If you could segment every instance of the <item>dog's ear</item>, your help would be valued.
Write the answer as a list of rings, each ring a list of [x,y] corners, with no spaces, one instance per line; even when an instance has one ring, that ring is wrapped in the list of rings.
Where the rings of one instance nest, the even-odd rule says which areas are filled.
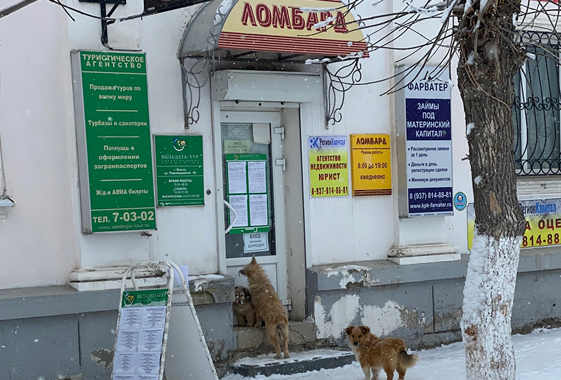
[[[352,326],[348,326],[345,330],[346,334],[349,335],[350,335],[354,326],[350,325]]]
[[[367,326],[361,326],[363,334],[367,334],[370,333],[370,328]]]
[[[255,256],[253,256],[251,262],[251,264],[255,264],[253,265],[257,264],[257,262],[255,258]]]

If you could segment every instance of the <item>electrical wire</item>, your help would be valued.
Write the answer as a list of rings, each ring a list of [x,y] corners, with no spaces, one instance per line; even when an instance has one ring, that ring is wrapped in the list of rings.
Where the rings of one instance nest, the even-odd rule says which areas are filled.
[[[61,7],[66,11],[72,11],[82,15],[88,17],[100,20],[112,22],[118,22],[130,20],[147,16],[152,14],[150,13],[142,13],[129,16],[120,18],[110,17],[104,17],[98,16],[85,12],[73,7],[61,3],[60,0],[47,0],[50,2]]]

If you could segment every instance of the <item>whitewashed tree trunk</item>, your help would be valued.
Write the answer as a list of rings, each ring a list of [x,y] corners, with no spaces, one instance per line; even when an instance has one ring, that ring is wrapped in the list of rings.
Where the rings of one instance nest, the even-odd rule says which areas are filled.
[[[517,198],[513,145],[512,105],[514,98],[513,78],[525,59],[524,51],[514,37],[513,15],[519,12],[520,3],[513,0],[491,3],[482,14],[476,8],[465,12],[462,6],[457,16],[462,19],[457,38],[460,56],[458,67],[458,85],[463,100],[466,122],[469,127],[467,133],[476,219],[476,231],[464,291],[464,302],[461,328],[466,350],[466,380],[514,380],[516,365],[511,339],[511,318],[521,241],[524,231],[524,217]]]
[[[475,234],[468,269],[464,293],[462,329],[466,352],[466,380],[506,380],[515,379],[515,372],[516,368],[513,347],[511,341],[511,317],[521,241],[520,237],[496,239],[492,237]]]

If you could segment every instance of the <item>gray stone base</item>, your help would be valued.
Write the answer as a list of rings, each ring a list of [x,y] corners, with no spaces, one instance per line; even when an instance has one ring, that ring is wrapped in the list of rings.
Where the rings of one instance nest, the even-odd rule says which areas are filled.
[[[318,350],[301,353],[292,353],[290,359],[274,359],[272,354],[265,358],[261,357],[244,359],[240,362],[234,363],[229,367],[229,372],[247,377],[254,377],[258,375],[270,376],[275,374],[288,375],[323,369],[337,368],[352,363],[355,359],[354,355],[351,351],[328,350]]]
[[[352,324],[368,324],[377,335],[391,335],[403,338],[412,349],[432,347],[460,340],[460,322],[462,314],[463,290],[469,255],[462,255],[462,260],[457,261],[402,265],[387,261],[356,262],[309,268],[307,275],[307,314],[313,316],[317,327],[319,339],[326,339],[342,347],[346,345],[345,327]],[[512,317],[512,329],[517,330],[545,320],[561,320],[561,247],[545,247],[522,250],[518,273]]]

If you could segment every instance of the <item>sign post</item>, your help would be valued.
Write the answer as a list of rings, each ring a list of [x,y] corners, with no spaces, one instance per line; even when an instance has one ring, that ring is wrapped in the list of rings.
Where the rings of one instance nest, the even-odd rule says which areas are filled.
[[[149,120],[145,54],[134,53],[110,53],[79,51],[73,51],[72,56],[80,186],[82,213],[82,228],[85,233],[156,229],[150,131]]]

